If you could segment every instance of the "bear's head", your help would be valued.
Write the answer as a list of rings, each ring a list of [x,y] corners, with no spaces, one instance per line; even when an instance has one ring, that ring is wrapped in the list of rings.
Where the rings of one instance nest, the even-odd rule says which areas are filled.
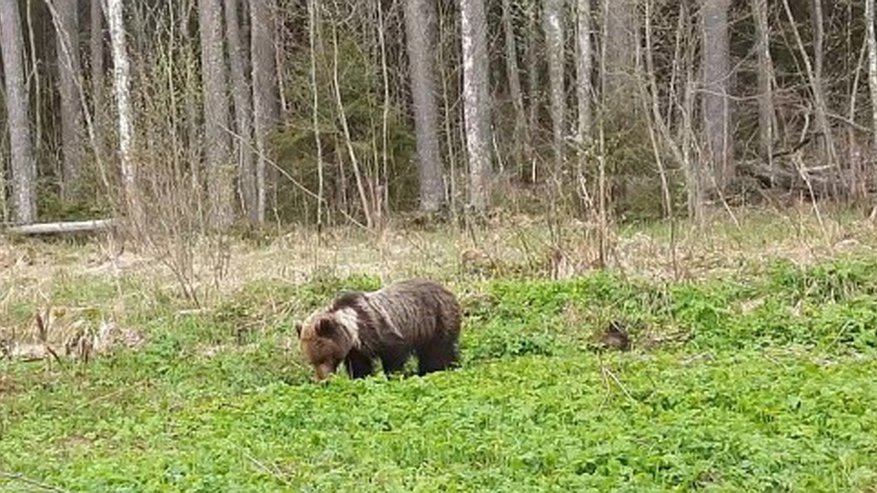
[[[304,322],[296,325],[296,330],[299,340],[299,346],[302,354],[315,371],[317,381],[324,381],[334,373],[353,347],[353,341],[348,328],[343,325],[343,321],[338,319],[335,313],[324,313],[312,317]]]

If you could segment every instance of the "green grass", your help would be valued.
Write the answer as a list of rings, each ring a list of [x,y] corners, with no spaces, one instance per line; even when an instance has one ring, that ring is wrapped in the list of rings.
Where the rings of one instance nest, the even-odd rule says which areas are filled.
[[[317,386],[289,343],[292,322],[342,288],[375,288],[377,277],[325,278],[306,284],[252,283],[222,301],[213,311],[182,316],[156,303],[125,319],[146,334],[147,344],[84,364],[0,363],[0,491],[28,491],[32,481],[71,491],[605,491],[874,491],[877,479],[877,259],[847,258],[803,268],[781,261],[732,280],[658,284],[603,273],[563,282],[528,279],[459,282],[453,286],[466,306],[462,369],[422,377],[372,378],[355,382],[343,377]],[[625,353],[599,351],[592,337],[611,320],[624,320],[632,331],[635,350]],[[87,291],[100,298],[111,295],[100,285]]]

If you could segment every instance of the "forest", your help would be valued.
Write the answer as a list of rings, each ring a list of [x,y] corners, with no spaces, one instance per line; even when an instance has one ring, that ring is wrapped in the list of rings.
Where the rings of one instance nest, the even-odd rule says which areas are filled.
[[[700,218],[708,208],[802,198],[831,200],[868,206],[872,190],[877,87],[871,2],[767,1],[527,1],[300,2],[227,0],[114,2],[67,0],[13,2],[3,13],[2,49],[6,115],[4,219],[17,224],[103,217],[125,218],[147,234],[159,218],[223,230],[239,224],[353,224],[372,229],[394,217],[417,211],[457,218],[498,208],[561,212],[607,224],[619,218]],[[136,215],[147,206],[158,214]]]
[[[0,119],[0,491],[567,491],[572,490],[877,491],[877,255],[877,41],[874,0],[4,0],[0,6]],[[439,281],[458,297],[463,311],[459,368],[419,376],[415,370],[354,380],[342,374],[317,384],[293,327],[346,290],[370,291],[415,276]]]

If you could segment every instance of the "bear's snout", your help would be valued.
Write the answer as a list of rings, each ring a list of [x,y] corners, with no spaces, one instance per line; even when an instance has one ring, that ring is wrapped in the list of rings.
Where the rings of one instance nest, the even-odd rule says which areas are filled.
[[[316,378],[317,382],[322,382],[326,380],[333,375],[336,369],[336,365],[329,363],[324,363],[316,367]]]

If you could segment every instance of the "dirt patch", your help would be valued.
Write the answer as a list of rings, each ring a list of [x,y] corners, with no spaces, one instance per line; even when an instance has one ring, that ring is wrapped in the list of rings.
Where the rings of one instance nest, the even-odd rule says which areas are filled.
[[[7,375],[0,375],[0,395],[16,393],[20,388],[18,384],[11,377]]]

